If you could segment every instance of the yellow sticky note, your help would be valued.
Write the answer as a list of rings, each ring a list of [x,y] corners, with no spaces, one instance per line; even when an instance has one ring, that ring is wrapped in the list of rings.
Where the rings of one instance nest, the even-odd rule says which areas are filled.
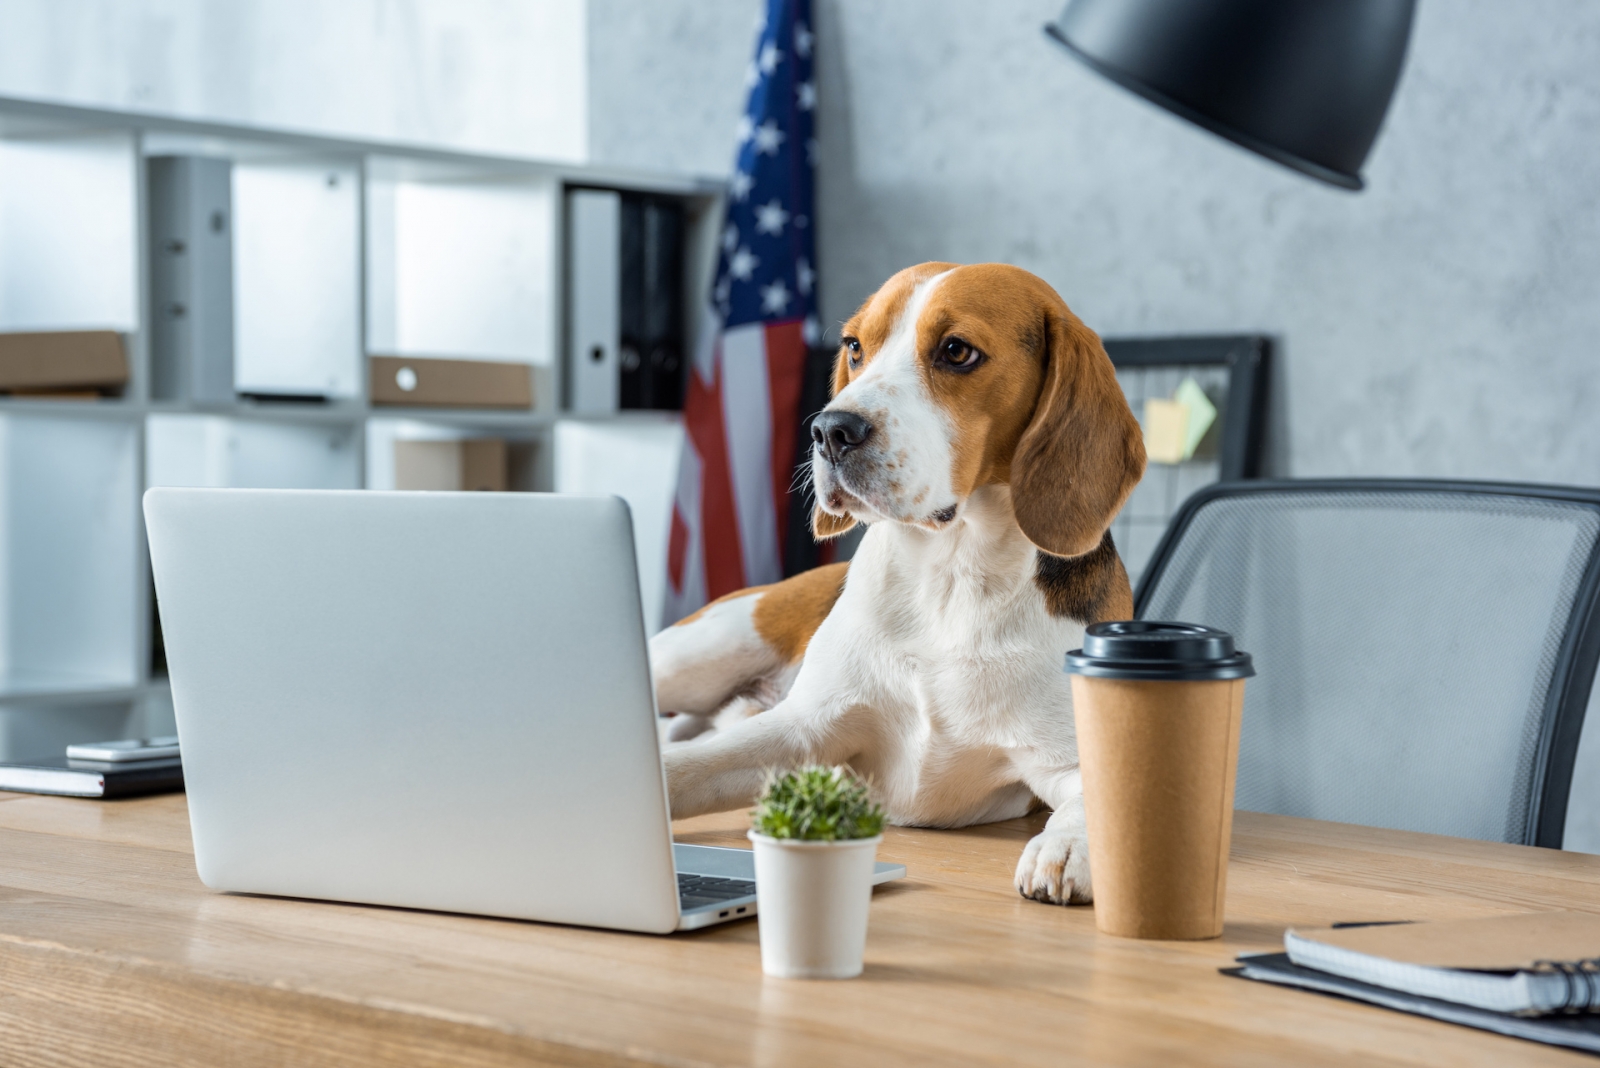
[[[1185,458],[1184,451],[1187,442],[1188,408],[1179,401],[1152,398],[1145,401],[1143,428],[1147,458],[1153,462],[1173,464],[1181,462]]]

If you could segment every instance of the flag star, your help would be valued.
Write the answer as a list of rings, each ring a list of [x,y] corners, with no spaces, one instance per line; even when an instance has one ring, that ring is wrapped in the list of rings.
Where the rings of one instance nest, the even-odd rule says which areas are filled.
[[[730,223],[726,228],[722,240],[722,246],[724,250],[731,253],[739,245],[739,231],[735,224]]]
[[[765,205],[759,206],[755,209],[756,221],[755,228],[757,232],[778,236],[782,234],[783,228],[788,221],[789,215],[778,199],[774,198]]]
[[[736,130],[738,144],[742,146],[745,142],[749,141],[756,131],[751,116],[746,114],[740,117]]]
[[[745,74],[745,88],[752,88],[758,84],[761,79],[761,72],[756,61],[752,60],[747,66]]]
[[[740,281],[749,281],[755,268],[759,263],[759,258],[754,255],[746,247],[740,247],[732,256],[729,262],[729,273],[736,279]]]
[[[753,139],[758,153],[775,155],[786,136],[778,126],[775,120],[769,119],[753,131]]]
[[[812,291],[816,276],[816,272],[806,259],[802,257],[797,262],[797,286],[801,295],[809,295]]]
[[[794,48],[797,55],[803,58],[810,57],[814,41],[814,36],[805,23],[796,23],[794,35]]]
[[[797,88],[797,100],[799,108],[806,111],[814,109],[816,105],[816,90],[814,82],[809,81],[800,84]]]
[[[769,43],[762,50],[758,61],[761,73],[765,75],[771,75],[783,57],[784,53],[774,45]]]
[[[782,278],[778,278],[769,285],[760,288],[762,303],[763,313],[781,314],[785,311],[792,298]]]
[[[820,323],[814,315],[808,315],[804,320],[802,326],[802,336],[805,343],[809,346],[814,346],[819,342],[821,335]]]
[[[726,305],[731,295],[731,284],[728,278],[724,277],[718,281],[714,289],[714,300],[717,305]]]
[[[751,175],[742,171],[736,171],[729,183],[729,191],[733,200],[741,202],[746,199],[754,184],[754,180]]]

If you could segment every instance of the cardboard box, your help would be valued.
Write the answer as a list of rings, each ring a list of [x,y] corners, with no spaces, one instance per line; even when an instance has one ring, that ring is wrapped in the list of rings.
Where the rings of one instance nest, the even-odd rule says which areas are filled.
[[[121,336],[114,330],[0,333],[0,391],[25,392],[66,392],[119,388],[127,383],[129,375],[127,360]]]
[[[369,376],[371,403],[378,406],[499,408],[528,409],[533,405],[531,367],[524,363],[400,357],[375,355],[369,357]]]
[[[398,440],[394,442],[395,489],[400,490],[479,491],[504,492],[508,486],[508,459],[506,442],[498,438],[454,441],[416,441]]]

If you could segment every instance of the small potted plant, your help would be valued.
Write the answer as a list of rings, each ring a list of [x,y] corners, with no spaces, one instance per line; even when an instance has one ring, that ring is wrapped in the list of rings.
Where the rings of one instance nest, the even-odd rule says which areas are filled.
[[[759,931],[763,968],[767,974],[787,978],[850,978],[861,974],[877,844],[882,840],[883,810],[869,799],[866,787],[845,768],[814,766],[772,777],[752,814],[755,869],[759,907]]]

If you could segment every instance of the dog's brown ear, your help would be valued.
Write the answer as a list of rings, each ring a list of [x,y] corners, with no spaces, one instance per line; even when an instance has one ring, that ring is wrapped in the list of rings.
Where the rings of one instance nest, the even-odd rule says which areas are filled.
[[[846,533],[857,524],[853,516],[835,516],[814,505],[812,520],[812,532],[816,540],[827,540]],[[842,345],[835,362],[830,391],[830,396],[837,396],[848,384],[848,358]]]
[[[1076,557],[1094,550],[1145,470],[1146,457],[1141,429],[1130,410],[1099,338],[1062,304],[1048,309],[1043,383],[1032,419],[1020,437],[1011,465],[1010,480],[1015,516],[1025,536],[1039,548],[1055,556]]]

